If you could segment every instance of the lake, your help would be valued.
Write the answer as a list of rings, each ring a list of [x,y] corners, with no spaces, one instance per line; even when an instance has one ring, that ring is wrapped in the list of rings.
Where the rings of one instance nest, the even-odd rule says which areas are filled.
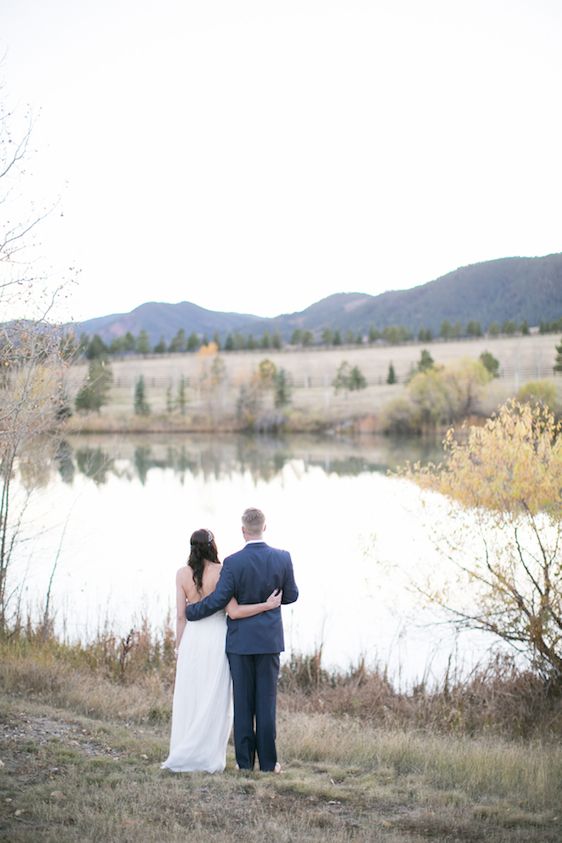
[[[487,642],[475,634],[456,642],[447,626],[438,625],[406,586],[409,566],[440,564],[428,532],[428,523],[443,518],[443,502],[435,495],[428,505],[415,485],[387,473],[406,460],[439,460],[442,448],[436,443],[373,437],[356,439],[298,436],[279,439],[252,436],[176,434],[172,436],[82,436],[63,443],[54,458],[22,462],[17,478],[22,496],[26,485],[38,485],[31,495],[25,518],[25,542],[20,544],[12,572],[13,582],[24,582],[24,605],[39,612],[56,559],[52,590],[58,632],[71,637],[87,637],[106,624],[122,635],[145,613],[156,626],[174,614],[174,573],[187,560],[190,533],[203,526],[214,531],[221,558],[241,547],[240,515],[247,506],[259,506],[267,516],[267,542],[291,551],[301,598],[296,604],[283,608],[287,650],[310,654],[321,646],[324,665],[346,669],[364,656],[368,665],[385,664],[396,681],[409,684],[425,674],[439,676],[453,648],[463,663],[471,665]]]

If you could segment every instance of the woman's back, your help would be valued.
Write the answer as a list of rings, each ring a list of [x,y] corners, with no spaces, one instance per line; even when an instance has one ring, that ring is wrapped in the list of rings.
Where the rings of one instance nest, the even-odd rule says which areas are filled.
[[[215,590],[220,574],[222,567],[220,564],[206,560],[202,576],[202,582],[201,589],[198,590],[194,577],[193,569],[188,565],[182,567],[178,572],[178,577],[187,600],[191,603],[197,602],[210,594]]]

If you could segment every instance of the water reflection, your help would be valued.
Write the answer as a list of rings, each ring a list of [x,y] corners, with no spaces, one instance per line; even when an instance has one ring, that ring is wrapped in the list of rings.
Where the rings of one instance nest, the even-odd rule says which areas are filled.
[[[248,472],[253,479],[268,482],[280,474],[289,463],[296,459],[302,462],[305,471],[319,466],[325,473],[345,477],[354,477],[366,472],[385,472],[395,468],[406,460],[426,462],[440,459],[441,447],[439,441],[396,439],[381,437],[347,439],[306,436],[279,438],[243,436],[210,436],[202,435],[176,436],[172,438],[159,436],[110,438],[93,436],[61,441],[54,455],[53,470],[57,470],[63,482],[72,484],[78,473],[103,486],[111,476],[132,480],[137,478],[144,486],[151,469],[170,469],[183,484],[188,476],[217,479]]]
[[[87,635],[107,621],[117,631],[126,631],[141,610],[158,625],[173,607],[175,572],[186,561],[190,532],[203,525],[212,529],[218,539],[221,558],[241,547],[240,514],[244,506],[259,506],[267,513],[269,543],[291,550],[300,591],[299,603],[284,609],[287,649],[309,653],[322,646],[326,663],[346,668],[363,656],[386,663],[414,678],[423,672],[436,645],[436,635],[403,623],[404,614],[413,610],[420,621],[419,600],[408,595],[396,571],[403,565],[434,564],[434,549],[424,531],[424,520],[443,518],[435,503],[422,504],[418,488],[387,473],[405,461],[440,460],[441,450],[437,443],[379,438],[350,439],[307,436],[284,437],[154,435],[150,436],[87,436],[69,439],[51,451],[46,447],[21,461],[17,478],[23,489],[34,483],[35,492],[26,514],[31,540],[21,545],[13,569],[14,585],[25,583],[24,603],[39,611],[56,558],[58,562],[52,588],[58,627],[71,635]],[[445,643],[441,663],[445,663],[452,644]]]

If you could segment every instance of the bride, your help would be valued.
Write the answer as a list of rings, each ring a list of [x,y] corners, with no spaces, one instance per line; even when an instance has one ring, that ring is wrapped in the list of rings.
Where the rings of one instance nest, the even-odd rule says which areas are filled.
[[[175,772],[205,771],[210,772],[224,771],[226,763],[226,747],[232,724],[232,700],[230,671],[225,651],[226,617],[223,612],[218,612],[201,621],[191,623],[186,621],[185,612],[186,602],[197,602],[215,590],[221,570],[216,544],[212,533],[204,528],[193,532],[190,541],[191,550],[187,565],[178,570],[176,577],[176,650],[177,660],[169,756],[161,766]],[[279,607],[282,595],[273,593],[265,603],[241,605],[233,597],[226,607],[226,612],[231,619],[245,618]]]

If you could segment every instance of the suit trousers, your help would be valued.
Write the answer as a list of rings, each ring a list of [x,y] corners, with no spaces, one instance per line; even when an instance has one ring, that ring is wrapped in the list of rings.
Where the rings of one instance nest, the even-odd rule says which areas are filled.
[[[261,771],[273,771],[277,762],[276,743],[276,701],[280,659],[279,654],[256,654],[252,655],[227,653],[233,684],[234,714],[234,739],[236,760],[240,769],[253,769],[257,752]]]

